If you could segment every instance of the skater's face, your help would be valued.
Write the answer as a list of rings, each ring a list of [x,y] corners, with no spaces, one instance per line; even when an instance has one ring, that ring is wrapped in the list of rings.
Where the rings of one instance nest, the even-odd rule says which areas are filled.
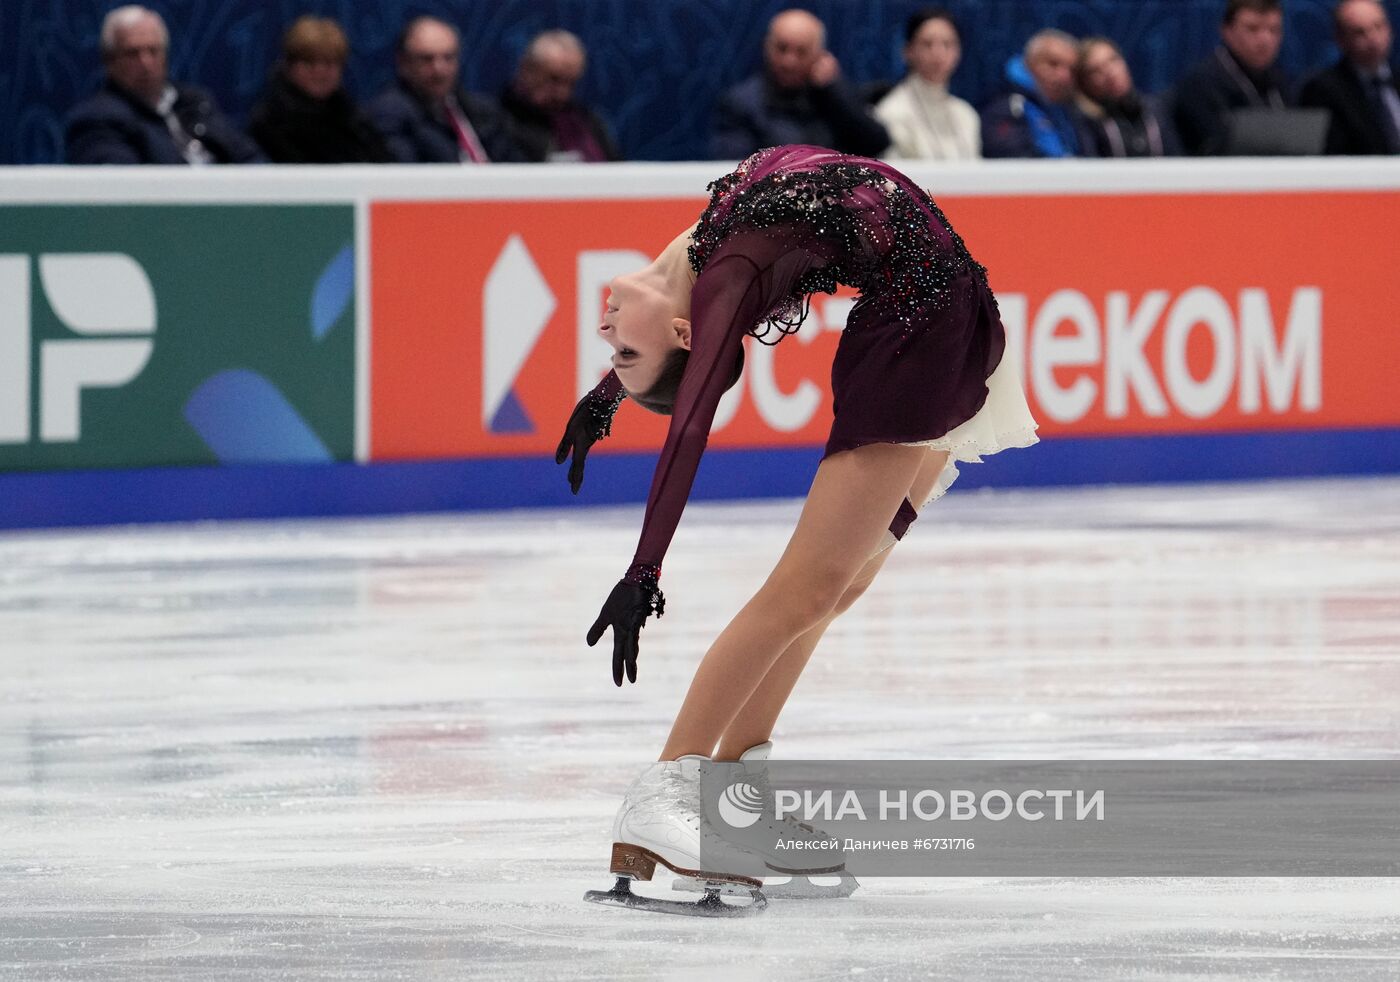
[[[614,348],[612,364],[624,388],[632,394],[648,392],[655,383],[668,356],[677,348],[690,348],[690,326],[688,321],[675,316],[675,304],[670,298],[639,274],[625,274],[610,281],[605,311],[597,333]]]

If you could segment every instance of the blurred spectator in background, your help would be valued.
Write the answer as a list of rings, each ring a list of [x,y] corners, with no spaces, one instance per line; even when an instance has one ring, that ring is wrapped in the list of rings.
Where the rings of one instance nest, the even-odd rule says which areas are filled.
[[[112,9],[105,17],[100,31],[100,45],[106,78],[100,91],[74,108],[68,117],[65,136],[67,162],[75,164],[195,164],[260,162],[264,159],[257,145],[224,117],[208,93],[196,87],[171,85],[167,75],[168,33],[163,19],[153,11],[135,4]]]
[[[1087,120],[1092,145],[1089,149],[1098,157],[1158,157],[1180,155],[1180,146],[1167,115],[1155,99],[1136,91],[1126,60],[1117,44],[1106,37],[1092,37],[1081,42],[1075,74],[1081,96],[1080,106]]]
[[[1343,55],[1338,63],[1309,79],[1302,89],[1300,100],[1302,106],[1329,109],[1331,116],[1326,142],[1326,153],[1352,155],[1393,154],[1400,152],[1400,97],[1391,65],[1392,31],[1384,6],[1377,0],[1342,0],[1334,10],[1336,42]]]
[[[764,70],[724,92],[718,103],[710,151],[716,159],[741,159],[762,148],[784,144],[812,144],[859,155],[878,156],[890,144],[885,130],[841,77],[839,62],[826,48],[825,28],[821,21],[805,10],[792,9],[781,12],[771,20],[764,43]]]
[[[1231,111],[1251,108],[1282,109],[1290,106],[1288,79],[1276,64],[1283,37],[1282,13],[1279,0],[1228,0],[1221,27],[1222,45],[1183,78],[1176,90],[1174,120],[1181,141],[1188,154],[1213,155],[1225,152],[1230,135]]]
[[[1056,29],[1045,29],[1031,36],[1022,55],[1011,58],[1005,69],[1011,91],[989,103],[982,111],[983,154],[988,157],[1060,158],[1080,156],[1088,154],[1085,120],[1075,107],[1074,67],[1077,60],[1077,40],[1072,36]]]
[[[460,44],[457,30],[448,23],[429,15],[411,19],[400,34],[396,48],[397,81],[367,106],[368,115],[384,137],[393,158],[404,163],[522,161],[525,157],[514,138],[508,117],[491,99],[465,91],[458,85]]]
[[[904,58],[910,72],[876,106],[875,115],[885,126],[892,142],[887,155],[892,158],[958,160],[978,159],[981,155],[980,117],[970,104],[949,94],[948,83],[961,59],[961,41],[959,29],[951,14],[943,8],[924,8],[911,16],[906,24]]]
[[[578,37],[567,30],[557,29],[540,33],[530,43],[521,59],[515,76],[502,95],[501,106],[514,120],[518,137],[525,155],[532,161],[567,161],[600,162],[621,159],[601,117],[575,99],[575,89],[586,68],[586,49]]]
[[[262,100],[251,110],[249,131],[272,161],[284,163],[330,163],[385,162],[391,160],[382,137],[342,87],[343,70],[349,53],[348,39],[335,20],[307,15],[297,19],[284,35],[282,57],[274,72]]]

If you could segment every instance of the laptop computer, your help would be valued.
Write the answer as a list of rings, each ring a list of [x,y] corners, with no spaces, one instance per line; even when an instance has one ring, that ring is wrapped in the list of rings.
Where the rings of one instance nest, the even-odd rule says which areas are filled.
[[[1331,113],[1326,109],[1299,109],[1247,108],[1230,111],[1223,154],[1229,156],[1297,156],[1320,155],[1324,148]]]

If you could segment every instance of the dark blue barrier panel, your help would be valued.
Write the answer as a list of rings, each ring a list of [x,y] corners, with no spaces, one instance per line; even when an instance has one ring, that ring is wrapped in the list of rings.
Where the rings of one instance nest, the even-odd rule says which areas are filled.
[[[563,469],[548,458],[315,465],[273,465],[0,474],[0,528],[9,528],[290,516],[325,516],[638,502],[645,498],[653,474],[654,454],[599,454],[590,458],[584,490],[577,498],[569,493]],[[980,465],[966,464],[953,493],[967,488],[1244,479],[1400,472],[1400,429],[1375,429],[1123,438],[1055,438],[1028,449],[1006,451]],[[818,462],[817,449],[709,451],[697,477],[694,500],[805,495]]]

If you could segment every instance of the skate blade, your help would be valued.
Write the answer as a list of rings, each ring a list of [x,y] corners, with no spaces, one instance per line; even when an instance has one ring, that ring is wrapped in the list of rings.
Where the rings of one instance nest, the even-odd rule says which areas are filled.
[[[584,896],[584,900],[607,906],[617,906],[662,913],[709,917],[739,917],[755,915],[767,907],[767,900],[759,889],[718,882],[696,881],[705,894],[699,899],[694,901],[666,900],[642,896],[631,892],[631,880],[627,877],[619,877],[611,890],[588,890]],[[748,895],[751,901],[746,904],[729,904],[720,899],[722,891],[728,895]]]
[[[765,881],[765,892],[776,899],[797,900],[841,899],[851,896],[860,886],[859,881],[849,873],[842,871],[834,873],[806,876],[792,876],[788,880],[779,882]]]
[[[771,878],[764,881],[763,892],[766,897],[777,900],[839,899],[851,896],[860,885],[858,880],[850,874],[843,871],[835,873],[809,876],[799,875],[776,881]],[[703,882],[692,878],[677,878],[673,883],[673,889],[686,892],[701,892],[707,888]]]
[[[694,877],[678,876],[672,882],[672,890],[695,893],[716,892],[723,896],[734,896],[745,897],[750,896],[755,888],[744,884],[714,880],[706,880]]]

